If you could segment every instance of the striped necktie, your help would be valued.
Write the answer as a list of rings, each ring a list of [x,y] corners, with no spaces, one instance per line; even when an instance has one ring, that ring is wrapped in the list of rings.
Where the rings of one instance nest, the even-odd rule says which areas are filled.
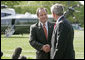
[[[55,22],[54,28],[55,30],[56,24]]]
[[[47,40],[48,36],[47,34],[47,30],[44,23],[43,25],[43,29]]]

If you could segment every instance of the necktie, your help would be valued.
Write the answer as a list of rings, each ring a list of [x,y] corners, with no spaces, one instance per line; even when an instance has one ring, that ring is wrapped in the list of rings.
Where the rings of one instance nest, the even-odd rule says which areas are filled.
[[[45,24],[43,24],[44,34],[45,32],[46,40],[48,38],[46,26],[45,28]]]
[[[55,22],[54,28],[55,30],[56,24]]]

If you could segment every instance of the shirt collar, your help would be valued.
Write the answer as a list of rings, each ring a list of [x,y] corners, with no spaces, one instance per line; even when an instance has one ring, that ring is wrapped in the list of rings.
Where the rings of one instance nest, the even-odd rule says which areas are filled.
[[[47,24],[47,20],[45,23],[46,28],[48,25]],[[41,26],[43,26],[43,23],[40,21]]]
[[[56,22],[57,23],[63,16],[64,15],[61,15]]]

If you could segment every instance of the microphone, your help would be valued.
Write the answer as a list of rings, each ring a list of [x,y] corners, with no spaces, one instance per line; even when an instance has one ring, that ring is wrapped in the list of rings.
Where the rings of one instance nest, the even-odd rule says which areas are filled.
[[[20,56],[19,59],[28,59],[24,56]]]
[[[23,48],[20,47],[16,48],[12,56],[12,59],[18,59],[22,51],[22,49]]]
[[[3,56],[3,52],[1,50],[1,58]]]

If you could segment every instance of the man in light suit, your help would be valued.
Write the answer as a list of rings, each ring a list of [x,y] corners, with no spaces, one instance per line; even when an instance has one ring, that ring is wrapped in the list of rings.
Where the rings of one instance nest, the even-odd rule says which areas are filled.
[[[51,45],[51,56],[50,54],[51,59],[74,59],[75,57],[75,53],[73,45],[74,33],[73,27],[71,25],[69,21],[66,21],[68,20],[64,17],[63,12],[63,6],[60,4],[56,4],[52,6],[51,9],[52,14],[54,19],[55,19],[56,23],[55,23],[53,32],[52,36]]]
[[[37,16],[39,20],[39,22],[35,24],[31,25],[30,30],[30,41],[29,41],[31,46],[37,50],[36,53],[36,59],[50,59],[50,51],[51,37],[53,29],[53,24],[47,21],[48,19],[47,12],[46,8],[38,8],[36,12],[37,14]]]

